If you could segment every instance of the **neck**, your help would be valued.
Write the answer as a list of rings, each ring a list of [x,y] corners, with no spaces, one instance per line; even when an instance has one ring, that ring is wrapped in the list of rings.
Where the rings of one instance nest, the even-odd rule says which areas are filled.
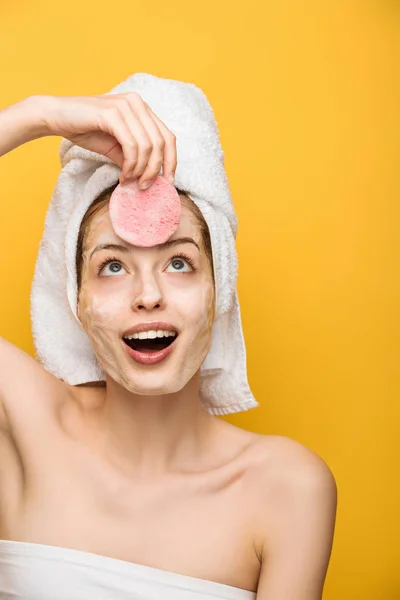
[[[142,477],[176,473],[193,472],[209,457],[212,434],[219,422],[217,418],[207,413],[202,407],[199,395],[200,376],[199,371],[183,389],[176,393],[163,395],[142,396],[133,394],[108,377],[106,387],[96,389],[96,401],[91,408],[91,428],[96,438],[96,443],[109,459],[120,466]]]

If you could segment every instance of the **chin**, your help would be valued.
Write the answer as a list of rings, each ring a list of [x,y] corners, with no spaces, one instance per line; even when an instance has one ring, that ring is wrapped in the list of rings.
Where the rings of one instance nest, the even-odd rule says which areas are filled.
[[[181,391],[187,384],[195,373],[189,373],[186,377],[182,377],[182,372],[178,375],[175,373],[162,374],[150,373],[150,372],[135,375],[127,381],[120,381],[120,384],[133,394],[145,396],[151,396],[173,394]]]

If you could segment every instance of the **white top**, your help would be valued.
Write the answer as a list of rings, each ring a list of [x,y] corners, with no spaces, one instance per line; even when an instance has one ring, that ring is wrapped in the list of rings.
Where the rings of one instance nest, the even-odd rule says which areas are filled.
[[[217,599],[238,600],[255,600],[256,593],[228,585],[129,562],[92,553],[66,548],[27,542],[0,540],[0,600],[165,600],[213,600]]]

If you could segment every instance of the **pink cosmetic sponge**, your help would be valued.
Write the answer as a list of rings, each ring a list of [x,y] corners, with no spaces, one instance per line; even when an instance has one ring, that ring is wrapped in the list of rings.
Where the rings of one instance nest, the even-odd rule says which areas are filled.
[[[111,195],[109,206],[110,219],[117,235],[132,245],[144,247],[148,247],[160,244],[168,240],[171,235],[175,232],[180,222],[181,210],[181,203],[179,195],[174,186],[161,176],[157,176],[148,190],[141,190],[136,181],[119,184]]]

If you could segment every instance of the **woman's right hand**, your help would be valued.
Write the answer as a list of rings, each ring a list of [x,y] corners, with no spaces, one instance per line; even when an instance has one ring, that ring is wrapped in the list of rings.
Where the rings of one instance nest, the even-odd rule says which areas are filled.
[[[121,168],[120,183],[130,179],[138,179],[139,186],[143,189],[149,186],[162,169],[163,176],[173,183],[177,164],[176,137],[155,114],[137,92],[121,94],[109,94],[98,96],[54,96],[46,95],[32,96],[2,112],[9,112],[4,118],[4,132],[7,136],[7,127],[13,130],[9,133],[16,139],[11,139],[7,147],[7,140],[3,139],[5,150],[31,139],[49,135],[58,135],[85,149],[107,156]],[[17,136],[15,127],[20,123],[23,133]],[[13,114],[15,120],[12,129],[10,119]]]
[[[60,135],[81,147],[107,156],[122,169],[120,181],[122,183],[128,179],[139,179],[138,183],[141,188],[148,187],[159,173],[162,165],[164,175],[172,184],[177,163],[175,136],[155,114],[136,92],[121,94],[110,94],[99,96],[39,96],[46,104],[46,110],[44,114],[45,123],[50,135]]]

